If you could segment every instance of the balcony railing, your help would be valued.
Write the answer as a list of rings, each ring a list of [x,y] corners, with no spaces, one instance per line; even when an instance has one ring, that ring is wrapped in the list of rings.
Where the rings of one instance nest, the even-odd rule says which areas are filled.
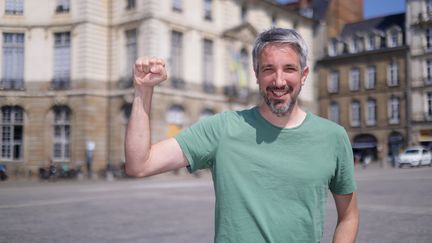
[[[52,89],[59,90],[69,89],[70,87],[70,78],[54,78],[51,84]]]
[[[17,79],[5,78],[0,81],[0,89],[3,90],[23,90],[24,88],[24,80],[22,79]]]

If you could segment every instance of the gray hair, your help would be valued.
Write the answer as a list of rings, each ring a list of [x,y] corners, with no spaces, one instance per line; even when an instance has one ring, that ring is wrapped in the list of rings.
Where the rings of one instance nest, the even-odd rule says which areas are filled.
[[[305,41],[298,32],[292,29],[276,28],[272,28],[265,31],[260,34],[259,35],[256,40],[254,46],[252,53],[253,61],[253,67],[255,72],[258,73],[258,60],[261,53],[265,46],[270,43],[286,43],[290,45],[295,48],[299,55],[301,70],[302,72],[306,65],[308,52],[308,48]]]

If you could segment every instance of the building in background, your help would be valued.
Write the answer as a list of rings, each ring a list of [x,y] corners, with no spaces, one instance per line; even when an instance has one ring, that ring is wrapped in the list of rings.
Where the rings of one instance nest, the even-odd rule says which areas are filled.
[[[411,123],[412,127],[410,140],[412,144],[420,144],[432,150],[432,0],[408,0],[406,7],[406,14],[407,42],[410,47],[410,65],[408,70],[410,77],[410,89],[408,93],[410,98],[410,103],[409,110],[411,114]]]
[[[407,145],[409,140],[409,119],[407,95],[406,91],[409,87],[409,79],[407,75],[407,58],[409,49],[405,42],[405,14],[403,13],[363,20],[345,25],[339,34],[328,41],[326,56],[317,62],[317,68],[319,83],[319,91],[320,115],[336,122],[345,127],[350,137],[354,152],[362,158],[369,157],[384,162],[389,158],[394,163],[401,149]]]
[[[167,62],[170,79],[155,89],[151,118],[154,142],[171,136],[200,119],[224,110],[250,107],[260,100],[252,68],[251,50],[256,34],[273,26],[277,26],[297,29],[311,46],[314,38],[314,21],[269,0],[112,0],[100,1],[84,0],[80,1],[64,0],[1,0],[0,5],[0,23],[2,50],[0,54],[0,163],[7,165],[11,171],[36,171],[39,167],[54,163],[82,164],[86,159],[86,144],[92,143],[92,166],[95,171],[106,168],[108,164],[118,166],[124,162],[123,142],[133,96],[131,67],[137,57],[145,55],[163,57]],[[316,112],[315,78],[312,71],[299,99],[302,105],[312,112]],[[308,61],[314,71],[315,57],[312,51]]]

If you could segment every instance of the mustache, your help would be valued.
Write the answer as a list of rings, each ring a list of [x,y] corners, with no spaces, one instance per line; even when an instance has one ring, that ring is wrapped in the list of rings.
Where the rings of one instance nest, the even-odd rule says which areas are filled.
[[[271,85],[266,88],[266,91],[272,91],[287,92],[291,92],[293,91],[293,87],[287,85],[281,86],[277,87],[279,86]]]

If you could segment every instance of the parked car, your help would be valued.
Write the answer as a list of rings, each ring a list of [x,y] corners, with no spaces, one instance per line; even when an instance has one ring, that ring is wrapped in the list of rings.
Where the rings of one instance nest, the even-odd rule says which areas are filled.
[[[403,167],[405,165],[409,165],[412,167],[416,166],[419,167],[424,165],[428,165],[431,166],[432,164],[432,153],[426,149],[420,146],[414,146],[406,149],[399,157],[399,168]]]

